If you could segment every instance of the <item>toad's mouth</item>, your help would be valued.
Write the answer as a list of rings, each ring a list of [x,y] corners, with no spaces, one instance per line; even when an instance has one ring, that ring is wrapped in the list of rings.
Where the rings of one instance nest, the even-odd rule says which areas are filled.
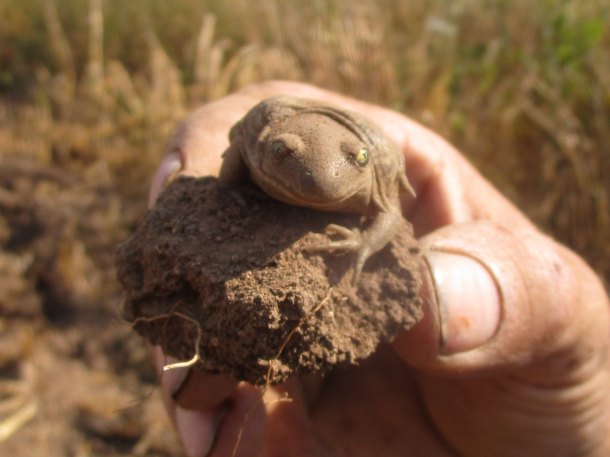
[[[280,201],[290,204],[324,210],[335,210],[342,207],[343,203],[355,195],[358,190],[355,186],[338,186],[336,182],[321,183],[320,180],[315,179],[312,174],[302,170],[295,176],[291,176],[272,170],[259,169],[260,173],[257,174],[255,181],[267,194]]]

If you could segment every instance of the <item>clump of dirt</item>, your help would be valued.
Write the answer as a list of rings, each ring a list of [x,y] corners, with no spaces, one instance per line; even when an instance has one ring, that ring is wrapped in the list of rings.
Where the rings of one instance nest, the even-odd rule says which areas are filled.
[[[180,177],[165,190],[132,237],[120,246],[117,253],[118,276],[126,291],[124,316],[139,333],[155,344],[161,345],[166,353],[184,361],[198,355],[197,367],[213,373],[226,373],[254,384],[271,384],[281,382],[293,375],[327,371],[334,367],[353,364],[371,354],[381,341],[387,341],[422,318],[417,294],[419,283],[419,251],[409,223],[405,220],[397,238],[368,260],[356,286],[352,285],[351,274],[354,258],[350,255],[312,253],[307,247],[330,240],[323,230],[331,222],[351,228],[362,226],[358,215],[321,212],[245,195],[246,206],[242,206],[229,194],[219,189],[215,178]]]

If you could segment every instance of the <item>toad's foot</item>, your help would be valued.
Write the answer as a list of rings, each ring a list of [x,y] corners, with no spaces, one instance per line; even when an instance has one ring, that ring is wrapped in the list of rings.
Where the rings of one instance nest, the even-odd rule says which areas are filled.
[[[326,234],[332,236],[340,235],[343,239],[331,241],[326,243],[309,246],[307,250],[311,252],[334,252],[338,251],[354,253],[357,254],[354,266],[352,278],[352,285],[356,284],[362,271],[365,262],[372,253],[367,239],[361,231],[357,229],[351,229],[335,224],[330,224],[325,229]]]
[[[307,248],[308,250],[316,252],[341,251],[355,253],[356,257],[353,271],[352,284],[356,284],[362,271],[364,264],[370,256],[379,251],[387,245],[400,227],[402,216],[399,210],[379,212],[372,221],[372,222],[365,230],[351,229],[335,224],[328,225],[325,230],[326,234],[333,236],[339,236],[343,238]]]

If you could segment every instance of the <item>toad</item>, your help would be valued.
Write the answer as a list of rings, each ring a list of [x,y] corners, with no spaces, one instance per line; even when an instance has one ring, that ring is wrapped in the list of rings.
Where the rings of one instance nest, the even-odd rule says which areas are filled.
[[[229,132],[230,145],[224,153],[219,178],[219,186],[234,191],[250,180],[269,196],[285,203],[319,210],[355,213],[365,216],[370,222],[364,229],[350,229],[333,223],[326,227],[326,234],[339,238],[324,244],[313,246],[309,250],[317,252],[348,252],[356,254],[352,280],[356,283],[367,259],[386,245],[394,236],[402,218],[400,197],[402,193],[415,194],[406,177],[404,158],[399,148],[382,133],[379,127],[362,115],[319,101],[280,95],[265,99],[251,109]]]

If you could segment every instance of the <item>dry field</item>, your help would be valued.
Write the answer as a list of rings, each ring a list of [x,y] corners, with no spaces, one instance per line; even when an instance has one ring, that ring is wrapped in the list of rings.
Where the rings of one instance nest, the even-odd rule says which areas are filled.
[[[105,0],[0,0],[0,323],[0,454],[15,456],[175,456],[177,444],[162,411],[143,345],[117,317],[121,294],[113,274],[113,247],[129,234],[145,210],[147,183],[173,127],[191,108],[224,95],[248,83],[273,78],[306,81],[400,110],[444,135],[459,147],[495,184],[547,232],[580,252],[610,284],[610,2],[606,0],[436,0],[395,1],[199,0]]]

